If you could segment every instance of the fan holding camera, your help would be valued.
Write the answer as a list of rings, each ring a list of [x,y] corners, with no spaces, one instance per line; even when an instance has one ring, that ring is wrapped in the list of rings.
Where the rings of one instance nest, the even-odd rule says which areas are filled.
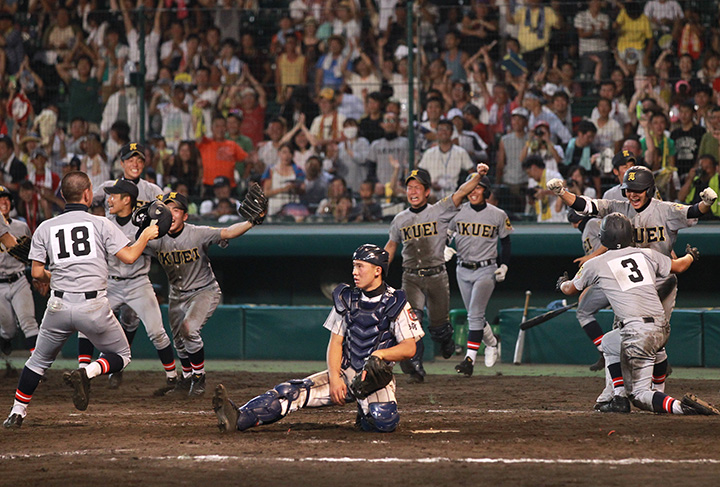
[[[562,146],[553,144],[551,137],[550,128],[548,122],[544,121],[539,121],[534,126],[529,135],[530,136],[520,156],[520,160],[525,160],[527,157],[535,155],[540,157],[545,164],[545,167],[552,171],[559,171],[558,164],[563,160],[564,154]]]

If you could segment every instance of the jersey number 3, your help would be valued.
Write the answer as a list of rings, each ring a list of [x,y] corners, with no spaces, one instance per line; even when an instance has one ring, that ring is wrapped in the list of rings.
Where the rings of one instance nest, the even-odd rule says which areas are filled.
[[[94,229],[91,223],[87,222],[85,223],[78,223],[56,226],[51,229],[52,235],[52,245],[53,255],[56,262],[68,263],[95,257],[96,251]]]
[[[653,275],[650,270],[645,257],[642,253],[628,255],[609,261],[608,264],[622,291],[626,291],[636,286],[653,284],[651,277]]]

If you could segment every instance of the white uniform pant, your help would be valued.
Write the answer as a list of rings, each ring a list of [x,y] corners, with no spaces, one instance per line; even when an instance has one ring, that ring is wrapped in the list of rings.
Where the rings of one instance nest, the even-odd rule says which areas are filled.
[[[110,305],[114,312],[120,311],[125,304],[138,316],[131,316],[127,319],[123,316],[121,324],[125,330],[132,332],[138,327],[138,319],[142,321],[148,337],[157,350],[162,350],[170,345],[170,340],[163,326],[161,311],[151,283],[147,275],[142,275],[135,278],[118,281],[109,279],[107,295]]]
[[[204,345],[201,336],[201,331],[207,320],[211,317],[220,301],[222,294],[218,284],[215,282],[198,290],[183,292],[179,292],[171,289],[168,310],[171,330],[178,357],[187,358],[189,354],[195,353],[202,349]]]
[[[23,273],[18,280],[12,283],[4,283],[0,284],[0,337],[7,340],[11,339],[16,335],[17,322],[26,338],[38,335],[38,326],[35,316],[34,302],[30,285]]]
[[[624,325],[620,330],[621,342],[621,363],[625,388],[628,395],[633,404],[642,409],[653,411],[652,399],[654,394],[652,387],[652,375],[658,352],[665,346],[670,334],[670,325],[665,321],[664,316],[653,317],[654,321],[649,323],[640,318],[633,318],[625,320]]]

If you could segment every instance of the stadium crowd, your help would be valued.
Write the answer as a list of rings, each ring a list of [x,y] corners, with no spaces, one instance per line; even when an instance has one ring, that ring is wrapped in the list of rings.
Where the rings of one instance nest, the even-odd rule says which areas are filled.
[[[121,175],[118,149],[128,142],[147,138],[145,178],[189,196],[191,213],[223,222],[238,219],[235,207],[251,181],[260,182],[270,200],[269,221],[387,221],[404,207],[404,177],[411,162],[430,171],[434,199],[450,195],[480,161],[488,163],[495,190],[491,200],[515,219],[565,222],[565,207],[544,185],[551,178],[565,177],[572,192],[598,197],[618,181],[611,157],[621,149],[630,150],[653,170],[662,198],[693,204],[706,186],[720,193],[718,167],[720,144],[720,17],[716,0],[587,1],[529,0],[413,1],[411,12],[403,0],[19,0],[0,0],[0,165],[4,183],[16,197],[16,211],[32,228],[64,208],[58,187],[62,173],[77,169],[87,172],[94,185]],[[720,217],[716,202],[710,216]],[[408,37],[408,15],[414,28]]]

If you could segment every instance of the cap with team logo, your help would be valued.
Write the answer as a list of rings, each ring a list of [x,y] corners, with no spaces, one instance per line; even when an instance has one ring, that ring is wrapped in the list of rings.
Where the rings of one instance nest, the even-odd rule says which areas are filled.
[[[189,206],[188,202],[187,197],[177,192],[171,192],[164,195],[161,201],[166,204],[173,202],[177,205],[177,207],[187,212]]]
[[[137,200],[139,194],[138,189],[136,184],[129,180],[123,179],[118,179],[110,186],[104,187],[103,189],[106,194],[126,194],[130,195],[133,199]]]
[[[612,163],[613,167],[616,168],[623,166],[629,163],[633,165],[637,165],[637,159],[635,155],[631,152],[627,150],[622,150],[613,156]]]
[[[405,181],[406,186],[410,180],[414,179],[421,183],[425,188],[429,188],[431,185],[431,177],[428,171],[424,169],[420,168],[421,169],[413,169],[407,177]]]
[[[120,153],[120,159],[123,161],[127,160],[136,155],[140,156],[141,158],[145,159],[145,149],[143,145],[139,143],[128,143],[121,148]]]

